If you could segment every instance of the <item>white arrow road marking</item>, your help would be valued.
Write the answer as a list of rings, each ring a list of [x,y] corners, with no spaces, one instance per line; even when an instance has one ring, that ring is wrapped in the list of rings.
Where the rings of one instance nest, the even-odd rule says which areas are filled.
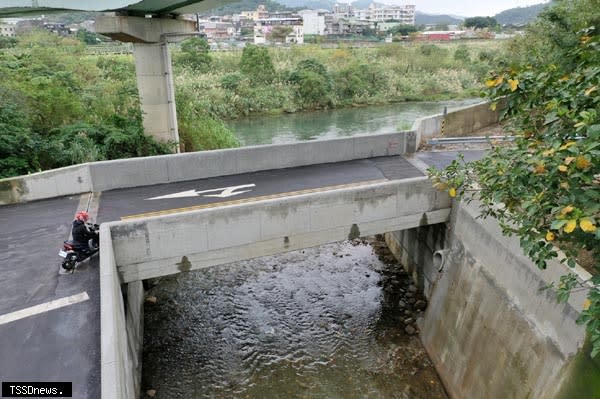
[[[85,301],[89,299],[87,292],[82,292],[82,293],[44,303],[3,315],[0,315],[0,325],[6,324],[21,319],[53,310]]]
[[[239,189],[250,188],[257,186],[254,184],[248,184],[244,185],[234,186],[229,187],[219,188],[199,191],[191,190],[146,199],[148,200],[171,199],[175,198],[194,197],[200,196],[204,193],[203,197],[227,198],[248,192],[253,190],[235,191]],[[204,194],[207,193],[211,193],[215,192],[218,194]]]
[[[234,191],[238,189],[249,188],[255,187],[255,184],[248,184],[244,185],[229,187],[223,189],[207,190],[199,192],[199,193],[219,191],[223,191],[219,194],[209,194],[203,196],[205,197],[227,198],[233,196],[251,191],[253,190]]]

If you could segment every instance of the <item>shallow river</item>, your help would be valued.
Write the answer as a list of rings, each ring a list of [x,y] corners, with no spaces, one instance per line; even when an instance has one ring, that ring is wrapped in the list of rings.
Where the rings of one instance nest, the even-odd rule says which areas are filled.
[[[145,324],[142,392],[150,391],[157,398],[319,398],[335,399],[370,398],[446,398],[443,388],[428,358],[412,328],[422,299],[399,266],[385,253],[380,242],[358,240],[334,244],[152,280],[145,308]]]

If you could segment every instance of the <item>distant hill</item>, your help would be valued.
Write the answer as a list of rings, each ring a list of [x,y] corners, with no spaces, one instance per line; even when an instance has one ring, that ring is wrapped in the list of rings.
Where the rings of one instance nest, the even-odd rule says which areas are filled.
[[[501,25],[525,25],[531,22],[537,18],[538,14],[554,2],[550,2],[548,3],[543,3],[526,7],[519,7],[506,10],[499,13],[494,16],[497,22]]]
[[[207,14],[216,15],[222,15],[239,14],[243,11],[252,11],[257,9],[259,5],[264,5],[268,11],[289,11],[294,9],[286,5],[284,0],[276,2],[269,0],[243,0],[238,2],[233,3],[207,11]],[[296,3],[303,3],[303,0],[297,0]],[[299,8],[308,8],[303,6],[302,6]],[[320,3],[319,1],[314,3]]]
[[[277,2],[289,8],[302,9],[321,9],[332,10],[334,5],[336,4],[336,0],[277,0]]]
[[[415,16],[415,25],[458,25],[462,23],[464,19],[460,17],[447,15],[436,15],[428,14],[416,11]]]

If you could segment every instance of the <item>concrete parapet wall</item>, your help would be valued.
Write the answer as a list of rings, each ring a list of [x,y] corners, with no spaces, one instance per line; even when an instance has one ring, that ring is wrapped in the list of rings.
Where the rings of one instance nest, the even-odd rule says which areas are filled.
[[[416,120],[413,125],[413,129],[417,135],[417,143],[421,144],[425,144],[427,140],[436,137],[456,137],[469,136],[473,133],[483,128],[497,124],[499,120],[500,113],[499,108],[495,111],[490,110],[490,102],[483,102],[475,105],[468,106],[451,111],[446,114],[438,114]]]
[[[381,156],[399,155],[416,151],[416,133],[411,131],[377,135],[370,135],[278,145],[255,146],[241,148],[147,157],[88,163],[14,178],[0,179],[0,205],[24,202],[54,197],[78,194],[91,191],[98,192],[115,189],[158,184],[266,170],[335,162]]]
[[[100,236],[100,279],[101,309],[101,398],[128,399],[138,397],[139,381],[136,380],[136,363],[135,359],[138,355],[132,356],[131,342],[135,337],[136,331],[133,327],[136,323],[131,316],[126,321],[124,304],[120,280],[117,272],[112,243],[108,226],[102,224]],[[141,324],[142,319],[136,321]]]
[[[72,195],[91,191],[91,180],[89,172],[88,164],[82,164],[12,178],[0,179],[0,205],[10,204],[31,201],[41,199]]]
[[[456,398],[552,398],[573,397],[565,387],[572,383],[573,362],[581,351],[585,340],[585,329],[575,323],[587,293],[574,292],[567,304],[558,304],[553,290],[539,291],[552,282],[558,282],[560,276],[572,270],[557,262],[551,262],[546,271],[541,271],[524,255],[517,239],[504,237],[496,221],[492,219],[475,219],[479,213],[476,204],[454,203],[451,226],[447,233],[447,257],[442,272],[430,266],[433,251],[443,246],[431,242],[430,237],[440,237],[439,226],[424,227],[400,234],[390,235],[396,246],[404,248],[406,258],[425,261],[425,275],[432,280],[432,289],[429,296],[429,306],[421,323],[421,338],[451,397]],[[585,271],[577,270],[583,279],[589,278]],[[407,244],[407,238],[416,239],[418,243]]]
[[[450,201],[447,195],[432,188],[426,176],[410,179],[302,195],[280,199],[264,201],[130,221],[109,223],[118,268],[124,282],[134,281],[294,250],[366,235],[397,230],[447,221],[449,213]]]

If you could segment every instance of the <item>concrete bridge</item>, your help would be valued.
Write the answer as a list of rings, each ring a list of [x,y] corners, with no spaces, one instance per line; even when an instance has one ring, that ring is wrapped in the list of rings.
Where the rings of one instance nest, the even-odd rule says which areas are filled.
[[[58,293],[76,294],[78,286],[91,300],[74,306],[82,311],[60,310],[64,316],[44,319],[50,330],[55,323],[80,320],[82,334],[65,333],[77,349],[60,356],[71,366],[52,368],[67,373],[62,379],[87,380],[101,369],[103,398],[132,398],[139,389],[143,294],[142,279],[180,272],[372,234],[444,222],[449,218],[451,202],[446,194],[433,189],[425,176],[426,163],[440,157],[416,152],[418,141],[441,127],[443,117],[451,121],[454,116],[436,116],[420,121],[412,131],[283,145],[274,145],[88,163],[0,181],[0,217],[4,226],[0,242],[7,250],[3,274],[12,278],[5,283],[22,288],[0,302],[0,312],[11,319],[25,307],[56,298]],[[57,247],[68,235],[68,223],[77,208],[89,208],[97,214],[101,227],[100,276],[82,272],[70,276],[50,275],[58,269]],[[26,374],[41,380],[47,379],[45,368],[36,360],[40,352],[55,352],[62,344],[34,347],[29,359],[21,341],[20,321],[0,326],[0,332],[15,350],[14,356],[6,354],[0,368],[3,375]],[[32,250],[8,226],[30,225],[31,233],[39,230],[40,220],[48,232],[47,244],[36,246],[37,251]],[[44,295],[24,296],[20,292],[44,292],[50,280],[67,287]],[[84,384],[76,391],[84,396],[96,397],[91,387]],[[88,353],[101,338],[101,360]],[[486,115],[488,107],[484,104],[461,114],[470,116],[476,108]],[[101,323],[85,316],[100,311]],[[455,125],[465,124],[472,130],[480,125],[457,120]],[[19,357],[25,361],[17,363],[10,361]]]
[[[387,232],[388,241],[425,290],[431,305],[424,316],[422,340],[453,397],[492,397],[503,392],[512,397],[561,397],[572,377],[586,333],[574,323],[586,293],[579,292],[558,309],[551,295],[536,293],[530,286],[543,286],[560,276],[560,263],[551,275],[540,274],[520,252],[517,242],[499,238],[499,229],[491,220],[484,224],[475,220],[476,210],[453,204],[445,193],[435,191],[423,173],[428,165],[442,166],[455,154],[416,152],[420,142],[445,130],[466,135],[498,120],[485,103],[417,121],[411,131],[286,145],[276,145],[90,163],[0,181],[0,243],[4,257],[1,265],[0,332],[3,343],[0,375],[10,380],[73,381],[74,397],[138,398],[140,385],[144,290],[141,280],[370,234]],[[91,208],[101,223],[100,273],[96,273],[97,257],[73,275],[58,276],[58,258],[53,255],[68,232],[67,222],[79,208]],[[536,356],[525,355],[535,346]],[[31,247],[29,237],[35,237],[36,245]],[[481,152],[465,153],[478,157]],[[489,338],[489,331],[500,332]]]

